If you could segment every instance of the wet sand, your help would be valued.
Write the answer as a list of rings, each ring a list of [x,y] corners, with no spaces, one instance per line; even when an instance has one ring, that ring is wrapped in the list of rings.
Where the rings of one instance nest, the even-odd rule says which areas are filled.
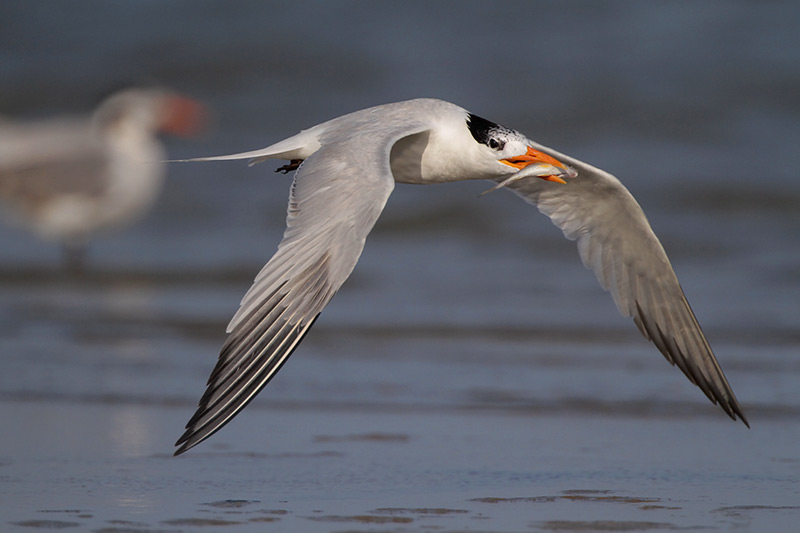
[[[750,431],[720,417],[618,416],[590,414],[510,414],[490,409],[354,409],[341,406],[269,408],[254,406],[208,443],[176,459],[169,455],[170,445],[187,412],[185,408],[117,402],[5,401],[0,404],[0,413],[7,430],[2,442],[3,526],[4,530],[57,529],[128,532],[217,530],[340,531],[653,531],[665,530],[790,531],[800,518],[797,447],[799,426],[779,420],[761,421]]]
[[[797,386],[796,344],[791,329],[775,326],[769,342],[752,330],[714,329],[710,332],[753,427],[729,420],[617,314],[589,276],[562,301],[562,291],[536,290],[541,309],[505,289],[502,278],[482,284],[480,291],[458,291],[473,273],[457,277],[442,275],[432,294],[417,294],[417,307],[388,306],[370,313],[364,302],[405,301],[397,293],[369,280],[390,262],[373,258],[337,299],[280,374],[239,417],[205,443],[175,459],[172,445],[194,408],[223,339],[224,323],[247,281],[245,271],[132,272],[97,266],[92,275],[73,280],[52,270],[6,270],[0,292],[7,319],[0,335],[3,356],[0,377],[0,485],[3,528],[10,530],[65,529],[126,532],[227,531],[637,531],[684,530],[789,531],[800,517],[800,390]],[[485,261],[502,261],[512,271],[517,262],[549,260],[492,254]],[[438,299],[436,291],[453,293],[454,299]]]

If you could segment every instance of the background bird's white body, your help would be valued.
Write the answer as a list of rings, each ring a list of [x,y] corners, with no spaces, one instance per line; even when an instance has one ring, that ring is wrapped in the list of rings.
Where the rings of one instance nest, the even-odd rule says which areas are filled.
[[[83,122],[67,122],[59,124],[39,124],[0,128],[0,142],[12,156],[0,155],[1,172],[28,172],[37,167],[44,172],[43,166],[51,166],[54,176],[51,188],[34,191],[31,183],[26,191],[1,185],[9,212],[42,237],[58,241],[84,241],[96,232],[114,228],[129,222],[154,201],[161,188],[164,169],[158,162],[164,153],[162,146],[149,136],[131,128],[108,135],[103,134],[90,124]],[[73,178],[68,175],[70,160],[75,164],[74,171],[83,173]]]

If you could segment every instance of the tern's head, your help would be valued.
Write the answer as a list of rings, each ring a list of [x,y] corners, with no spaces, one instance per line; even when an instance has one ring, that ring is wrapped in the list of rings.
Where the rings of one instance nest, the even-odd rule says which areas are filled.
[[[574,177],[574,171],[555,158],[531,147],[527,138],[519,132],[492,122],[470,113],[467,117],[467,126],[473,138],[479,145],[479,150],[486,155],[485,160],[495,160],[490,166],[491,172],[496,173],[498,177],[512,175],[526,168],[525,176],[536,176],[549,181],[565,183],[560,176]]]

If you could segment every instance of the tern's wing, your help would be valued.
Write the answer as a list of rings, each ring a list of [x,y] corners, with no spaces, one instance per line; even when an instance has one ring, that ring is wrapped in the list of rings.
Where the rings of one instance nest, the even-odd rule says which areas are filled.
[[[563,184],[534,179],[521,180],[507,186],[549,217],[568,239],[576,240],[582,262],[594,272],[602,287],[610,292],[619,310],[623,315],[631,317],[644,336],[653,342],[670,363],[679,367],[692,383],[698,386],[714,404],[718,403],[732,419],[738,417],[748,425],[739,404],[696,319],[663,248],[650,226],[641,208],[626,188],[612,175],[564,155],[542,147],[545,151],[576,169],[579,175]]]
[[[178,441],[177,456],[212,435],[243,409],[279,370],[308,331],[318,315],[351,273],[361,253],[367,236],[382,210],[394,186],[390,165],[390,151],[395,142],[404,136],[423,131],[364,131],[355,128],[349,132],[328,136],[319,149],[307,158],[297,171],[290,193],[286,231],[277,251],[258,275],[228,327],[229,334],[196,412],[187,424],[185,432]]]

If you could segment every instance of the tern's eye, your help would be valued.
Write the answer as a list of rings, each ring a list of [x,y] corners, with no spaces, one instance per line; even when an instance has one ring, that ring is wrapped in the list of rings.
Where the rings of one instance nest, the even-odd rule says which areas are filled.
[[[489,139],[488,146],[493,149],[498,150],[498,151],[503,149],[505,144],[505,143],[494,138],[490,138],[492,139]]]

